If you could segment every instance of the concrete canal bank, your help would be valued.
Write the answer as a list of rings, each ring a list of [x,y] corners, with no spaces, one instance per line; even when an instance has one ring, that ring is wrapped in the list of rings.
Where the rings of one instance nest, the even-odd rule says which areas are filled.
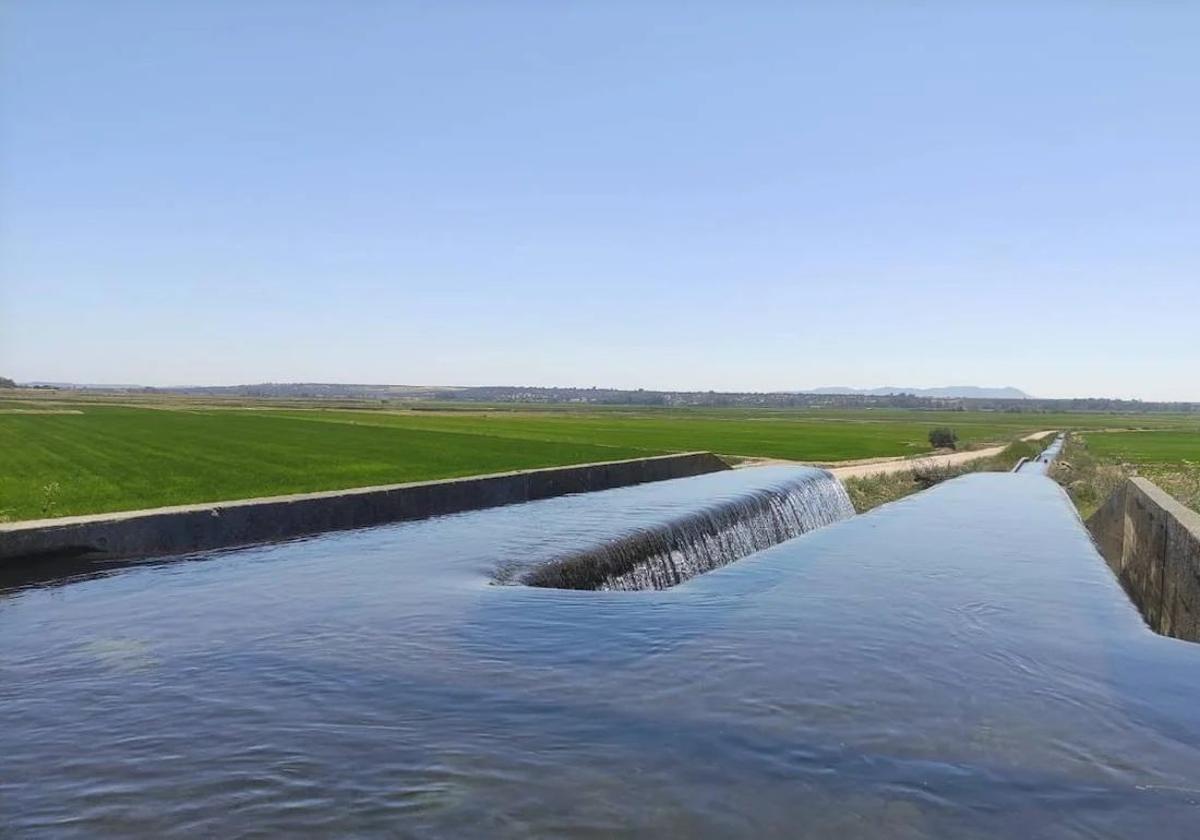
[[[503,473],[438,481],[432,481],[74,517],[0,524],[0,564],[38,559],[91,557],[113,559],[177,554],[275,541],[324,532],[357,528],[550,498],[567,494],[603,490],[656,481],[694,476],[730,468],[712,453],[694,452],[662,456]]]
[[[1151,627],[1161,634],[1192,641],[1200,641],[1200,515],[1185,507],[1148,480],[1141,478],[1130,478],[1087,520],[1087,526],[1097,547]]]

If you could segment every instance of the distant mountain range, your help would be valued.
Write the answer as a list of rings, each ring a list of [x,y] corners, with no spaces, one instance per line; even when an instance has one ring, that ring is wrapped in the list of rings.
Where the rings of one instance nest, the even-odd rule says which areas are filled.
[[[939,398],[1011,399],[1033,399],[1032,396],[1014,387],[949,386],[930,388],[919,388],[888,386],[868,389],[860,389],[836,386],[815,389],[807,393],[838,395],[889,396],[906,394],[920,397]]]

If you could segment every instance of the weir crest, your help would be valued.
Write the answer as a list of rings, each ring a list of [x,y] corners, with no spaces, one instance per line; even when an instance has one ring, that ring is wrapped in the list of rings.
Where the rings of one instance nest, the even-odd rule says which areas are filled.
[[[774,486],[751,489],[744,494],[652,526],[641,528],[611,541],[558,558],[523,575],[520,582],[537,587],[591,590],[662,590],[798,536],[854,515],[853,507],[842,484],[827,472],[814,469],[792,476]]]

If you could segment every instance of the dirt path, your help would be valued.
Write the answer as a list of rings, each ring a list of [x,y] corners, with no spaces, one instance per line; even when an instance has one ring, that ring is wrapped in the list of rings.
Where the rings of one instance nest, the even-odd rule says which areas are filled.
[[[1005,444],[981,449],[918,457],[902,457],[826,464],[822,465],[840,479],[901,472],[911,469],[915,464],[957,465],[997,455],[1004,449]],[[771,464],[800,463],[776,459],[750,459],[739,464],[739,467]],[[1025,436],[1021,440],[1030,441],[1040,440],[1055,434],[1057,430],[1046,430]]]

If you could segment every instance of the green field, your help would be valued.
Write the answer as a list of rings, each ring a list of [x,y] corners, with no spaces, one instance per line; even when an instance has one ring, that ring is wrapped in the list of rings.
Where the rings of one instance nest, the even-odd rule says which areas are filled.
[[[1134,432],[1094,432],[1071,435],[1062,457],[1052,470],[1053,477],[1065,486],[1084,518],[1092,514],[1127,477],[1136,476],[1148,479],[1191,509],[1200,510],[1200,429],[1191,424],[1177,429]]]
[[[1200,464],[1200,430],[1186,431],[1118,432],[1085,435],[1087,447],[1096,457],[1137,464],[1156,464],[1186,462]]]
[[[135,404],[66,399],[8,400],[0,409],[0,517],[15,520],[431,479],[694,450],[710,450],[724,455],[824,462],[928,452],[928,430],[946,424],[958,431],[961,448],[1008,441],[1029,432],[1058,428],[1197,428],[1196,417],[1023,414],[887,410],[611,409],[586,408],[407,410],[375,406],[356,410],[277,408],[278,403],[224,408],[187,400],[148,400]],[[1110,437],[1149,437],[1142,433]]]
[[[730,410],[723,414],[687,411],[580,413],[495,412],[472,413],[313,411],[267,412],[272,416],[313,423],[370,426],[378,428],[448,432],[527,441],[587,444],[655,451],[707,450],[729,455],[819,462],[914,454],[929,451],[928,433],[931,426],[945,424],[945,417],[924,418],[911,413],[895,417],[875,417],[866,412],[840,414],[766,414]],[[955,427],[964,446],[1004,440],[1017,433],[1041,430],[1038,418],[1011,424],[959,415]]]
[[[1159,431],[1136,433],[1091,434],[1084,436],[1088,452],[1099,461],[1113,465],[1124,474],[1135,475],[1148,479],[1189,508],[1200,511],[1200,430],[1194,429],[1190,431]]]
[[[390,483],[631,457],[647,454],[642,450],[575,443],[487,437],[481,435],[304,421],[251,411],[200,412],[94,406],[78,414],[40,415],[0,415],[0,511],[12,520]]]

